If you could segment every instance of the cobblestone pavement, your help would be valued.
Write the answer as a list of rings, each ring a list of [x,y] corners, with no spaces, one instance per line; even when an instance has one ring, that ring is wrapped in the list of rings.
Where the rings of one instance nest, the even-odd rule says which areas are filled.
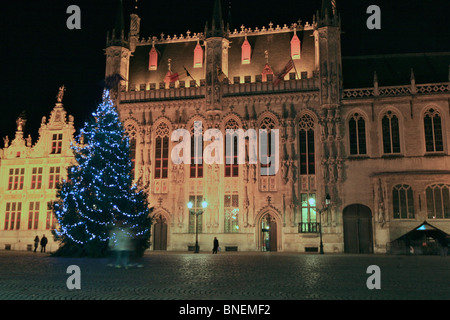
[[[9,251],[0,251],[0,300],[91,300],[95,299],[118,300],[138,299],[165,300],[325,300],[422,299],[426,300],[443,299],[450,300],[450,257],[430,256],[350,255],[276,253],[236,252],[214,254],[204,253],[153,252],[146,254],[140,262],[144,266],[125,269],[108,268],[108,259],[53,258],[44,253]],[[381,289],[368,290],[366,283],[371,274],[366,271],[371,264],[379,266],[381,273]],[[81,289],[68,289],[65,282],[72,275],[66,272],[69,265],[78,265],[81,272]]]

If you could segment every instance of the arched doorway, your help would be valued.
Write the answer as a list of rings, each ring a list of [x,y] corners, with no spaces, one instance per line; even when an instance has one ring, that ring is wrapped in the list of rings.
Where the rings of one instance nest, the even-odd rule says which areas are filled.
[[[262,217],[261,222],[261,251],[270,251],[274,252],[277,251],[277,224],[274,216],[268,213]]]
[[[156,250],[167,250],[167,222],[165,218],[161,215],[158,216],[154,218],[153,241],[153,249]]]
[[[373,253],[373,244],[372,221],[372,214],[369,207],[359,204],[354,204],[346,207],[343,212],[344,232],[344,253]]]

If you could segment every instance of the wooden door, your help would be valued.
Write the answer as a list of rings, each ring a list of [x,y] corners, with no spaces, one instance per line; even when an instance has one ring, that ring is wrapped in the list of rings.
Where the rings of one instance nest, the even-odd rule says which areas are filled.
[[[343,213],[344,227],[344,251],[347,253],[373,253],[372,217],[371,210],[366,206],[359,204],[354,204],[345,208]]]
[[[154,250],[167,250],[167,224],[164,218],[160,217],[158,217],[155,221],[154,227],[154,231],[153,244]]]

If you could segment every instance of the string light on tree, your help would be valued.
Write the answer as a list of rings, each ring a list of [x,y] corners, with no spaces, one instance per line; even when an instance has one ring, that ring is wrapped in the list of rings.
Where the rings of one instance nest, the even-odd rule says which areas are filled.
[[[73,143],[72,146],[77,164],[68,169],[68,179],[62,183],[57,193],[58,199],[54,205],[55,214],[61,227],[57,232],[57,237],[63,244],[61,250],[65,252],[79,251],[90,256],[99,256],[103,255],[110,240],[110,230],[119,223],[127,225],[132,237],[138,239],[137,250],[141,252],[149,247],[150,224],[148,203],[146,194],[136,186],[132,184],[132,164],[130,156],[130,143],[121,123],[116,109],[109,95],[109,90],[104,90],[103,100],[93,114],[91,121],[85,124],[78,137],[78,143]]]

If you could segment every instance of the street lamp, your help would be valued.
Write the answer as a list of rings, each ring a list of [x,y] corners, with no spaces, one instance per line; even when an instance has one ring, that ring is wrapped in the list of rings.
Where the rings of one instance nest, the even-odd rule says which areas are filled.
[[[320,249],[319,253],[322,254],[324,254],[323,248],[322,233],[322,223],[321,219],[322,213],[324,210],[328,210],[328,208],[331,202],[331,198],[330,198],[329,194],[327,194],[325,200],[325,207],[319,210],[319,226],[320,244]]]
[[[203,214],[203,210],[193,211],[191,211],[192,207],[193,209],[193,204],[190,200],[190,202],[188,202],[187,206],[190,210],[190,213],[190,214],[195,215],[195,219],[196,227],[195,225],[196,235],[195,252],[193,253],[199,253],[198,234],[198,216]],[[202,206],[205,210],[208,204],[207,201],[202,201]]]

